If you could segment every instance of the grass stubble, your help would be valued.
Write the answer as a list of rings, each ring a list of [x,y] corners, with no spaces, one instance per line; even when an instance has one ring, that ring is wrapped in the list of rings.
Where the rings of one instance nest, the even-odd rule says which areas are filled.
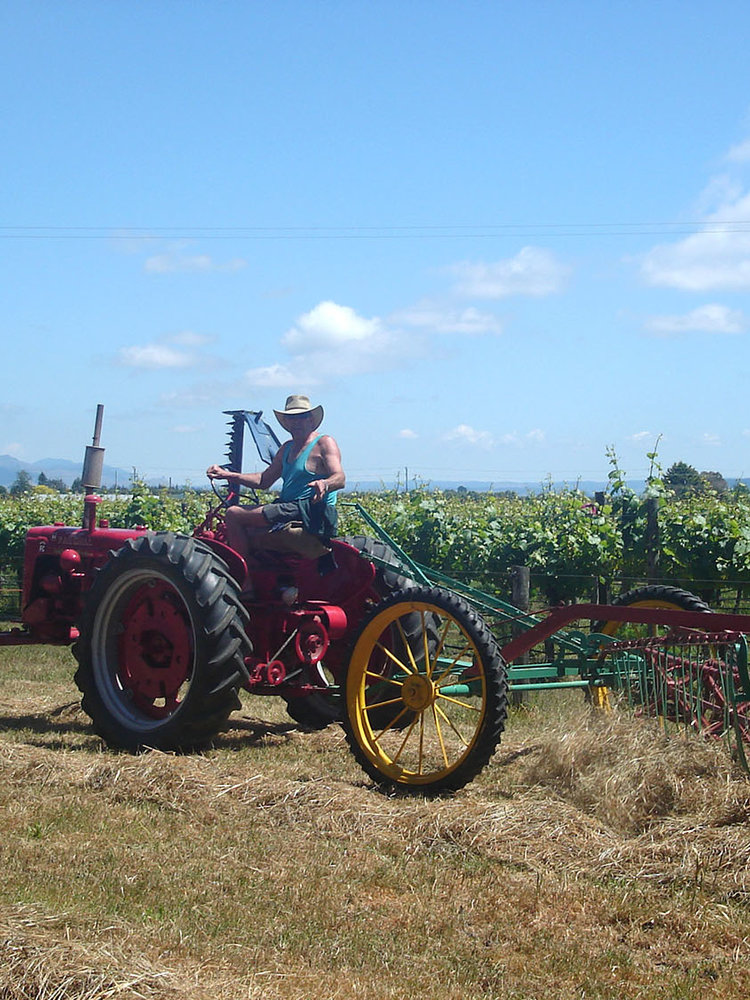
[[[103,747],[78,707],[68,650],[0,649],[0,999],[11,1000],[104,1000],[110,998],[273,1000],[428,997],[432,1000],[570,998],[747,998],[750,938],[750,784],[721,747],[686,736],[665,737],[654,724],[620,715],[592,718],[579,696],[548,696],[514,710],[497,756],[482,776],[455,796],[432,799],[386,795],[374,789],[352,760],[339,727],[305,733],[287,718],[281,701],[245,697],[229,728],[204,755],[116,754]]]

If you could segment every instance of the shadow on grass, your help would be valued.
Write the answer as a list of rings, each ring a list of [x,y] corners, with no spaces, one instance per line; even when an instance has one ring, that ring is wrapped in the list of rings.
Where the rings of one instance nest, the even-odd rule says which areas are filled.
[[[234,750],[255,746],[267,745],[271,742],[277,743],[286,741],[294,734],[309,732],[305,727],[294,722],[270,722],[262,719],[245,717],[240,719],[230,719],[227,729],[219,734],[211,741],[213,747]]]
[[[0,733],[24,733],[24,741],[30,745],[57,750],[91,750],[93,746],[100,747],[101,741],[94,732],[88,720],[82,713],[78,702],[70,702],[43,713],[0,714]],[[81,743],[81,739],[88,737],[88,742]]]
[[[53,750],[72,750],[76,751],[109,750],[116,754],[123,751],[108,746],[96,733],[91,722],[81,709],[79,702],[73,701],[39,713],[25,712],[14,714],[0,714],[0,733],[23,734],[23,742],[31,745]],[[253,717],[230,718],[225,730],[217,733],[206,745],[204,749],[242,750],[252,747],[284,744],[295,734],[310,732],[305,727],[292,721],[274,722]]]

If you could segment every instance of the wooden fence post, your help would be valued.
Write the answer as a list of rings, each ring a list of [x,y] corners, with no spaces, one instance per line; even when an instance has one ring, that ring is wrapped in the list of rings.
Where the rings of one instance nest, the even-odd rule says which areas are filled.
[[[530,606],[530,569],[526,566],[510,566],[511,602],[518,611],[528,613]],[[511,704],[516,705],[522,704],[524,699],[524,692],[515,691],[511,690]],[[525,631],[518,623],[512,622],[512,636],[514,637]],[[528,663],[529,659],[528,653],[524,653],[518,658],[518,662]]]

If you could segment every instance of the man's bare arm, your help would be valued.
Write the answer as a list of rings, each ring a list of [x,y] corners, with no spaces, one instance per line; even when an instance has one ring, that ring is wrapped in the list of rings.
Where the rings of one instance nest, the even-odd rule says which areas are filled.
[[[239,473],[228,470],[218,465],[212,465],[207,470],[207,476],[211,479],[225,479],[236,484],[237,487],[242,486],[257,489],[268,489],[281,477],[282,463],[282,449],[279,449],[271,463],[261,473]]]
[[[325,435],[319,440],[320,453],[325,469],[326,475],[311,482],[310,486],[314,492],[313,501],[321,501],[327,493],[342,489],[345,485],[346,479],[341,462],[341,455],[337,443],[332,437]]]

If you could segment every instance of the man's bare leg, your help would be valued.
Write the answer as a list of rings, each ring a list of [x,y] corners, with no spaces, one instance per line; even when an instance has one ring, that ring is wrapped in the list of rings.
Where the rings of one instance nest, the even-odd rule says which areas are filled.
[[[248,508],[233,506],[227,509],[225,516],[227,543],[247,561],[250,547],[249,542],[249,536],[266,533],[270,530],[270,525],[262,511],[262,507]]]

